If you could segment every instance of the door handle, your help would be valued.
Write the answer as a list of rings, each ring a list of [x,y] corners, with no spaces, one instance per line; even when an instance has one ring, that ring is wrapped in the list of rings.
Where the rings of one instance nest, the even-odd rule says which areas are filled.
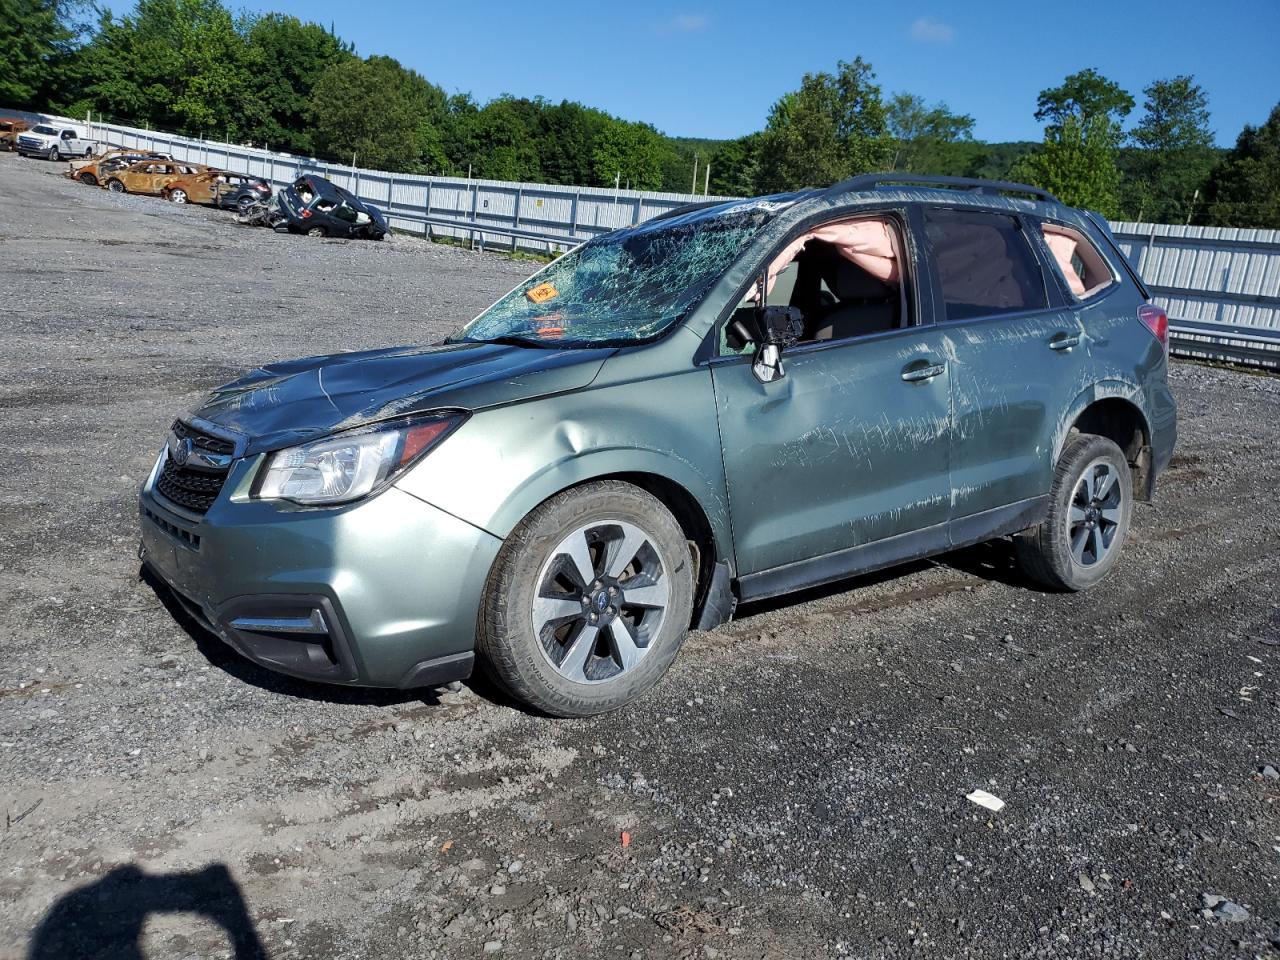
[[[915,361],[916,362],[904,368],[901,374],[901,380],[908,382],[920,382],[929,380],[945,372],[945,363],[936,363]]]
[[[1057,351],[1068,350],[1080,344],[1081,336],[1078,334],[1069,335],[1060,333],[1054,336],[1048,343],[1049,348]]]

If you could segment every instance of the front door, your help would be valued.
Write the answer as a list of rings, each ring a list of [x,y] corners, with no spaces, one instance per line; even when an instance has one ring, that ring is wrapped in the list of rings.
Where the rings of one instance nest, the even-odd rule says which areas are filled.
[[[949,508],[950,381],[941,332],[928,325],[827,343],[796,346],[783,354],[784,377],[764,384],[753,375],[750,356],[720,359],[712,367],[739,578],[818,558],[829,558],[829,570],[822,572],[818,563],[757,594],[775,593],[834,577],[846,568],[878,565],[837,553],[932,527],[935,550],[944,546]]]

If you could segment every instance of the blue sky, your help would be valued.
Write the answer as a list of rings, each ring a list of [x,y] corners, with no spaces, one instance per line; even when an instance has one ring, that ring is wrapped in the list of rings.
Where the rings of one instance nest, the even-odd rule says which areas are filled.
[[[580,101],[629,119],[643,120],[674,136],[735,137],[763,127],[770,105],[808,71],[828,70],[859,53],[873,64],[885,93],[907,90],[976,117],[976,136],[988,140],[1040,139],[1040,128],[1033,118],[1037,92],[1076,70],[1093,65],[1133,93],[1141,113],[1141,89],[1153,80],[1191,72],[1208,92],[1217,141],[1230,146],[1244,123],[1260,124],[1280,98],[1280,0],[1108,0],[1060,0],[1052,5],[1029,0],[972,0],[964,4],[838,0],[747,2],[628,3],[540,0],[437,3],[413,0],[247,0],[248,9],[275,10],[330,24],[362,54],[390,54],[449,91],[471,91],[481,102],[503,93]]]

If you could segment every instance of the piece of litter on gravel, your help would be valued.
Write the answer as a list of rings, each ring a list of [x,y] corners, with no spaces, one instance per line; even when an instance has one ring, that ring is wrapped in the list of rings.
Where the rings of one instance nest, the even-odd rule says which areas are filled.
[[[1268,646],[1280,646],[1280,639],[1257,637],[1253,638],[1261,644]]]
[[[977,789],[967,795],[966,799],[993,812],[999,812],[1005,805],[1005,801],[986,791],[981,789]]]
[[[1239,715],[1232,709],[1225,707],[1216,707],[1217,711],[1222,715],[1232,719],[1240,719]]]
[[[621,846],[625,848],[630,846],[631,841],[631,834],[627,831],[622,831],[620,837]]]

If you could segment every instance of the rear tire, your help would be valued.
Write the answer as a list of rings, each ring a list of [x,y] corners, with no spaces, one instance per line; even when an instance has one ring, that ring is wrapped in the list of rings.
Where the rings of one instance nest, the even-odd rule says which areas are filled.
[[[323,238],[327,236],[327,230],[323,227],[318,226],[309,228],[306,232],[307,237]]]
[[[124,185],[119,179],[113,179],[107,182],[107,189],[112,192],[121,193],[127,192]]]
[[[1100,582],[1117,560],[1130,526],[1133,500],[1131,471],[1123,453],[1113,441],[1097,435],[1079,434],[1071,436],[1059,459],[1051,489],[1048,517],[1040,524],[1013,537],[1015,557],[1026,576],[1051,589],[1066,591],[1084,591]]]
[[[686,537],[671,513],[652,495],[628,483],[606,479],[559,493],[532,511],[506,539],[487,580],[480,614],[478,648],[487,671],[516,698],[545,713],[565,717],[585,717],[617,709],[647,693],[665,674],[683,642],[693,613],[694,569]]]

